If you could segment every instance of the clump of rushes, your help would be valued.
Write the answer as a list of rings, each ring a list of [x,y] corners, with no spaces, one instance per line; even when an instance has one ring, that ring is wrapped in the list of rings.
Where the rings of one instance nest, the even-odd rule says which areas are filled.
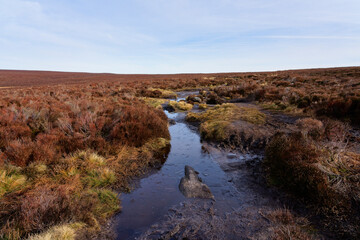
[[[202,113],[193,113],[191,112],[187,114],[186,120],[190,122],[200,122],[200,132],[203,139],[219,141],[224,141],[228,139],[230,135],[234,130],[232,124],[233,123],[240,120],[248,122],[254,124],[261,125],[265,123],[266,119],[266,115],[262,113],[258,110],[254,108],[239,107],[234,104],[221,104],[223,105],[218,105]]]
[[[184,111],[188,111],[192,109],[193,107],[193,105],[185,102],[183,101],[178,102],[176,101],[171,101],[170,100],[169,105],[172,107],[176,110]]]

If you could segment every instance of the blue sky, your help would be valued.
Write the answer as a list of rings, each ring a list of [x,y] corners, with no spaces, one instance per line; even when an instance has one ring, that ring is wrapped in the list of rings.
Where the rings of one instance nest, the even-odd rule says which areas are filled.
[[[224,0],[60,0],[0,0],[0,69],[23,69],[126,73],[159,73],[256,71],[339,66],[360,66],[360,0],[354,0]]]

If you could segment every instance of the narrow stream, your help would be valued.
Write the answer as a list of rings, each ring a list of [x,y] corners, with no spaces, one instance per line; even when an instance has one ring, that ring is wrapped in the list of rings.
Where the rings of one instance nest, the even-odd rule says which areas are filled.
[[[190,129],[188,125],[184,123],[185,113],[170,113],[166,112],[169,118],[174,119],[176,124],[169,127],[171,138],[171,149],[167,160],[159,171],[141,180],[139,187],[130,193],[121,195],[122,208],[122,212],[115,217],[114,222],[114,230],[117,235],[117,239],[133,239],[137,237],[154,223],[162,219],[171,207],[185,200],[178,188],[180,180],[184,175],[184,166],[189,165],[193,167],[200,173],[199,175],[210,188],[214,195],[216,200],[215,206],[224,211],[229,211],[233,208],[239,207],[239,201],[235,196],[237,191],[233,185],[228,182],[228,178],[217,162],[209,154],[202,151],[202,146],[199,135],[194,131]]]

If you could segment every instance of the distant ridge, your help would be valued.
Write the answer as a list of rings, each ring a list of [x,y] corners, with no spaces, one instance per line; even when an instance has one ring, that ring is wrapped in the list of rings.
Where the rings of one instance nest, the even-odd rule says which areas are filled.
[[[321,68],[307,69],[285,70],[277,71],[255,72],[240,72],[218,73],[192,73],[170,74],[124,74],[102,73],[71,72],[49,71],[18,70],[0,70],[0,87],[19,87],[40,86],[47,85],[70,84],[90,83],[108,81],[146,81],[167,80],[192,79],[204,77],[219,76],[225,77],[228,76],[242,76],[250,74],[274,73],[279,72],[283,73],[287,72],[291,73],[296,72],[306,74],[311,74],[317,72],[327,72],[331,73],[353,71],[357,72],[360,71],[360,67],[339,67],[337,68]]]

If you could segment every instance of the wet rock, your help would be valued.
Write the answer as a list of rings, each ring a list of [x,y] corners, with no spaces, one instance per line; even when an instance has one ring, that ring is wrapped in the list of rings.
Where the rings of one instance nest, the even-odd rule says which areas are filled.
[[[176,123],[177,122],[173,119],[168,119],[169,124],[171,125],[175,125]]]
[[[185,175],[181,180],[179,186],[180,191],[182,192],[185,197],[190,198],[199,198],[210,199],[214,199],[214,197],[209,188],[206,184],[202,183],[202,179],[198,177],[198,172],[197,172],[191,167],[186,165],[185,168]]]
[[[187,102],[194,103],[200,103],[202,102],[202,98],[199,96],[193,95],[191,95],[187,97],[186,100]]]
[[[227,156],[227,158],[232,159],[236,158],[238,156],[234,153],[228,153]]]
[[[167,105],[163,105],[163,109],[166,111],[170,112],[174,112],[175,110],[175,108],[169,104],[165,104]]]

